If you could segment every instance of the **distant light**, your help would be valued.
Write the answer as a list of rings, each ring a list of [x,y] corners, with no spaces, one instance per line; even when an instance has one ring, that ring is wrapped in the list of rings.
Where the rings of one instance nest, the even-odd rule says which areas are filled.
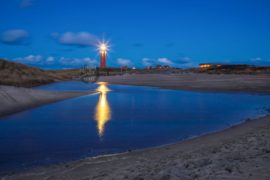
[[[132,69],[136,69],[134,66]]]

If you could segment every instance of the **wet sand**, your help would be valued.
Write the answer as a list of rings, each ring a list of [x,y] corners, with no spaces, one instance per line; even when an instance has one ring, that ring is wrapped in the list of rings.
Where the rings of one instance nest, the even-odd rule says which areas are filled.
[[[113,76],[103,76],[99,78],[99,82],[107,82],[113,84],[131,85],[142,86],[149,86],[158,87],[166,89],[171,89],[193,91],[224,91],[247,92],[270,93],[270,74],[254,75],[236,75],[232,74],[228,75],[224,74],[211,74],[201,73],[197,74],[193,73],[186,73],[182,74],[169,74],[171,75],[163,74],[141,74],[135,75]]]
[[[0,117],[6,115],[14,113],[21,111],[30,109],[44,105],[52,103],[69,99],[88,95],[95,94],[98,92],[61,92],[46,91],[19,87],[7,86],[0,85]]]

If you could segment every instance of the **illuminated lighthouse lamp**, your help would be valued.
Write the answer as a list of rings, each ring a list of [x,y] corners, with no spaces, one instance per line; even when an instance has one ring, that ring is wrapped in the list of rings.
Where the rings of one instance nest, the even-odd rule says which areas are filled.
[[[106,45],[104,44],[103,43],[100,47],[101,50],[106,50]]]

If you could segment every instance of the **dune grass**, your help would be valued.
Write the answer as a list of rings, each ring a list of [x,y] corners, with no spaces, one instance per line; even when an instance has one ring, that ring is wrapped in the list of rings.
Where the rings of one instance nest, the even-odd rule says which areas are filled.
[[[23,87],[32,87],[40,85],[47,84],[55,82],[55,80],[64,80],[69,79],[72,77],[66,72],[58,73],[57,71],[53,70],[45,70],[35,67],[26,65],[19,63],[4,60],[0,60],[0,85],[22,86]]]

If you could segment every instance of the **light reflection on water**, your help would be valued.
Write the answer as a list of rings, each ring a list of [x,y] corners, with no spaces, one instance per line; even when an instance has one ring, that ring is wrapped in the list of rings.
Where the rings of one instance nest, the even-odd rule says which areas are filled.
[[[103,134],[104,130],[104,127],[105,123],[111,119],[111,109],[106,97],[106,92],[111,90],[105,85],[107,84],[100,84],[100,85],[96,90],[100,92],[100,95],[98,105],[96,106],[95,115],[95,119],[98,123],[97,127],[99,132],[99,137],[101,138]]]

